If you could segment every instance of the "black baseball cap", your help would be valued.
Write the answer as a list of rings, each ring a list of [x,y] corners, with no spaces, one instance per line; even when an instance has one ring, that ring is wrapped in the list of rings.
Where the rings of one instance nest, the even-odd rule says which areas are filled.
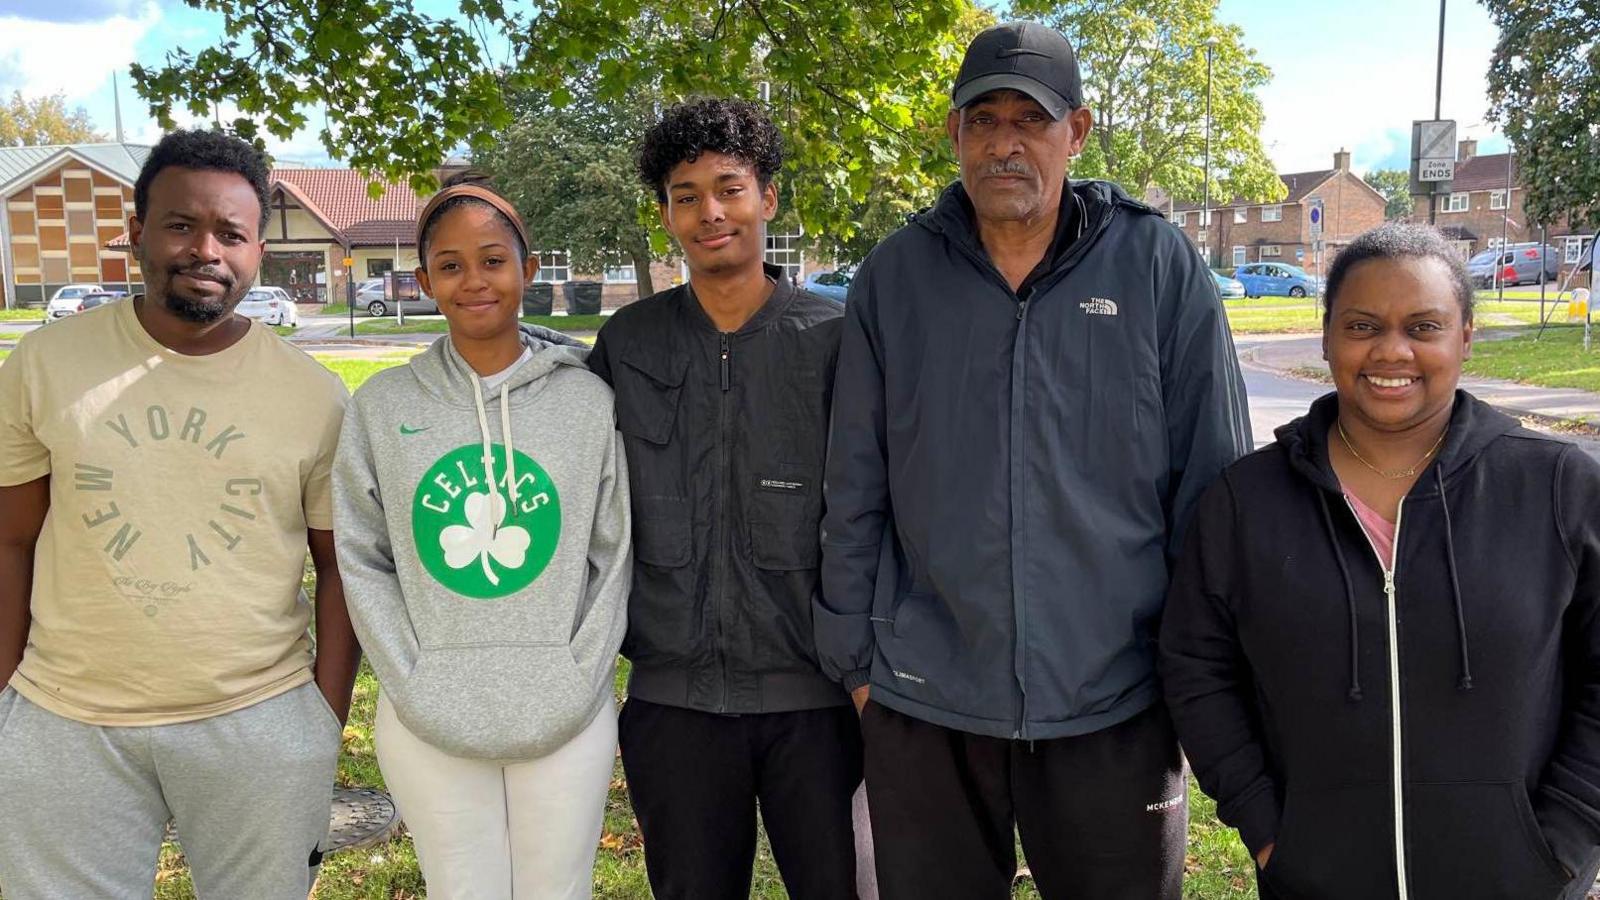
[[[1049,26],[1030,22],[1010,22],[986,29],[972,41],[966,52],[952,91],[952,101],[955,108],[963,108],[989,92],[1006,89],[1019,91],[1034,99],[1057,121],[1071,110],[1083,106],[1081,78],[1074,50],[1064,35]]]

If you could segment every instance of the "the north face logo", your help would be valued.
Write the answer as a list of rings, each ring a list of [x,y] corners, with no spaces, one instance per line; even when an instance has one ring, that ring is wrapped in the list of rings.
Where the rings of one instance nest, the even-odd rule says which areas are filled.
[[[466,445],[449,452],[430,466],[419,482],[414,497],[412,531],[418,557],[429,574],[445,588],[464,596],[482,600],[498,599],[524,589],[540,576],[552,559],[561,534],[560,496],[546,472],[533,460],[520,452],[516,454],[516,500],[511,499],[504,445],[492,445],[499,491],[497,496],[485,482],[482,445]]]
[[[1114,316],[1118,315],[1118,305],[1114,300],[1096,297],[1080,303],[1080,308],[1088,315],[1099,315]]]

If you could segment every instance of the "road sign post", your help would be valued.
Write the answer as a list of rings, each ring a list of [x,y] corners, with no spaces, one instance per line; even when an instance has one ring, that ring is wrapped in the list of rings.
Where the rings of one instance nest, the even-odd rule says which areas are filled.
[[[1412,129],[1410,193],[1414,196],[1428,197],[1430,224],[1436,220],[1438,194],[1449,192],[1453,180],[1456,163],[1457,132],[1455,120],[1414,120]]]

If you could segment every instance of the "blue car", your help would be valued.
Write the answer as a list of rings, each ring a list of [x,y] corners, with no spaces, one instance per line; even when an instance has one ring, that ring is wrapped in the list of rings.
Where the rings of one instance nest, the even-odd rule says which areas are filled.
[[[1225,300],[1236,299],[1242,299],[1247,295],[1244,285],[1239,281],[1212,270],[1211,274],[1216,285],[1220,297]]]
[[[847,267],[832,271],[814,272],[806,277],[802,288],[812,293],[835,300],[841,304],[845,302],[854,273],[853,268]]]
[[[1247,297],[1275,296],[1304,297],[1310,295],[1321,295],[1322,282],[1296,266],[1280,263],[1258,262],[1239,266],[1234,273],[1234,278],[1243,284]]]

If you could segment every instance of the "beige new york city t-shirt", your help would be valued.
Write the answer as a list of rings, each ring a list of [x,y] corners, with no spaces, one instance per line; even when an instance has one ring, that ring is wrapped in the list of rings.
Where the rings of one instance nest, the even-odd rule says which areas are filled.
[[[191,358],[166,349],[147,334],[129,302],[117,302],[48,325],[27,336],[0,368],[0,485],[11,486],[50,475],[50,509],[36,550],[28,644],[11,684],[22,696],[51,712],[92,725],[158,725],[201,719],[245,707],[311,681],[310,605],[301,589],[308,528],[331,530],[331,465],[348,393],[338,377],[258,323],[236,344],[216,354]]]

